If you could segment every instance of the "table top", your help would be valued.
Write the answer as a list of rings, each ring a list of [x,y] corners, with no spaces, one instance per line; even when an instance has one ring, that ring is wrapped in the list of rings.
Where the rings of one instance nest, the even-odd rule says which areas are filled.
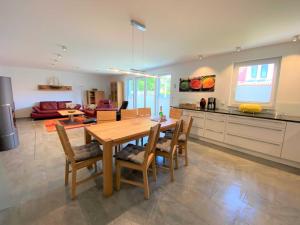
[[[58,113],[63,116],[76,115],[81,115],[85,114],[83,112],[78,110],[74,110],[70,109],[71,110],[58,110]]]
[[[137,137],[147,136],[149,133],[151,127],[156,125],[158,122],[153,121],[150,117],[144,117],[142,118],[137,118],[125,120],[118,121],[92,125],[85,128],[88,133],[95,137],[101,142],[107,142],[111,141],[117,143],[121,143],[128,140],[133,140]],[[162,131],[175,127],[177,120],[169,118],[164,122],[160,122]]]

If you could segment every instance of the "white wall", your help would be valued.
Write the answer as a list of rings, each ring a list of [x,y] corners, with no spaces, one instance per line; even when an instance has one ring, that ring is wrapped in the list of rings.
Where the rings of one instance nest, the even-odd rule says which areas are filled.
[[[282,56],[281,67],[276,99],[276,110],[281,113],[287,113],[291,115],[295,115],[300,116],[300,43],[288,43],[245,50],[238,53],[231,53],[208,57],[201,60],[197,60],[185,63],[176,64],[151,70],[147,71],[156,74],[172,74],[172,94],[171,105],[177,105],[184,102],[194,103],[198,104],[201,98],[213,97],[217,97],[217,103],[219,108],[226,108],[229,103],[230,95],[231,79],[233,75],[233,69],[234,63],[258,59],[277,57]],[[180,78],[186,78],[189,76],[209,75],[214,73],[216,76],[216,83],[215,92],[207,93],[191,93],[179,92],[178,84]]]
[[[52,101],[60,100],[58,101],[69,100],[81,104],[81,90],[89,90],[93,88],[105,91],[105,96],[108,97],[109,93],[109,83],[110,79],[109,76],[86,74],[81,73],[39,69],[19,67],[3,66],[0,65],[0,76],[12,77],[13,94],[16,107],[16,116],[17,118],[30,116],[32,106],[41,101]],[[38,84],[47,84],[47,80],[52,76],[55,76],[59,78],[60,83],[64,85],[68,85],[72,86],[72,91],[40,91],[36,88]]]

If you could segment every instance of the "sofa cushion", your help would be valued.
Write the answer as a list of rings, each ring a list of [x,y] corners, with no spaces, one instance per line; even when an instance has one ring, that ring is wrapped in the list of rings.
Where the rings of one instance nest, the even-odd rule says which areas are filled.
[[[71,103],[71,101],[58,101],[57,104],[57,108],[60,109],[66,109],[66,103]]]
[[[129,161],[139,164],[142,164],[144,161],[145,148],[144,147],[131,144],[128,144],[127,146],[120,151],[115,155],[115,158],[120,160]]]
[[[77,162],[92,158],[97,157],[103,155],[103,153],[98,142],[94,141],[90,143],[85,145],[79,146],[77,146],[73,147],[75,161]]]
[[[40,102],[40,109],[43,110],[57,110],[57,102],[55,101],[43,101],[45,102]]]
[[[70,103],[66,103],[66,108],[69,109],[74,109],[77,105],[77,104],[69,102]]]

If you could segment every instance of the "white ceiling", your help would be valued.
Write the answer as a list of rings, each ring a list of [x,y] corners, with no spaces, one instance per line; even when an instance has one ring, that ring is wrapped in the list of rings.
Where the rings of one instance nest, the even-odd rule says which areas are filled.
[[[0,0],[0,63],[5,64],[69,70],[75,70],[94,73],[108,73],[107,68],[113,67],[128,69],[133,67],[141,69],[157,67],[182,61],[193,59],[199,54],[210,55],[234,50],[237,45],[245,49],[270,44],[288,41],[295,35],[300,34],[300,0],[294,0],[146,0],[21,0]],[[145,53],[144,62],[142,58],[142,33],[135,31],[135,56],[134,65],[132,65],[131,50],[131,30],[130,21],[131,17],[147,24],[147,30],[145,36]],[[55,67],[51,66],[57,52],[64,56]],[[62,52],[60,45],[65,45],[69,48],[67,52]]]

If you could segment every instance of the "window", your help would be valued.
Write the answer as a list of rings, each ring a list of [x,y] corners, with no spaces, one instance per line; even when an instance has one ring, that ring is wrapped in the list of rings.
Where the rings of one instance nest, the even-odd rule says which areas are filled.
[[[147,107],[151,108],[152,115],[158,115],[159,109],[161,105],[165,115],[169,115],[170,99],[171,75],[165,75],[158,78],[147,77],[135,78],[131,78],[127,79],[125,83],[126,87],[126,93],[125,94],[126,98],[129,102],[128,108],[140,108]]]
[[[269,59],[257,60],[243,63],[239,63],[234,65],[234,77],[233,82],[234,86],[232,90],[231,99],[232,105],[236,105],[242,103],[256,103],[261,104],[268,107],[273,107],[275,99],[276,86],[278,78],[278,74],[280,63],[281,58],[273,58]]]
[[[131,79],[127,81],[126,90],[127,97],[128,103],[128,108],[130,109],[134,108],[134,81],[135,80]]]

